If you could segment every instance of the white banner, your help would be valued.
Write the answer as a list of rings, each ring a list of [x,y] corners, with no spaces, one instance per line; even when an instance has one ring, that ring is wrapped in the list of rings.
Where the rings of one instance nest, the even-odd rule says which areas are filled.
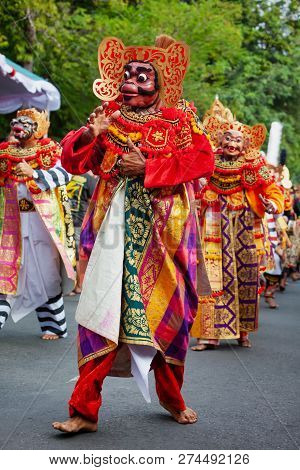
[[[243,450],[218,450],[214,451],[210,450],[187,450],[183,451],[175,450],[144,450],[91,450],[85,451],[35,450],[28,451],[24,450],[1,450],[0,455],[0,469],[17,469],[43,470],[59,468],[70,469],[81,468],[81,470],[88,470],[98,468],[121,468],[128,469],[134,467],[135,469],[144,468],[182,468],[186,467],[191,468],[208,468],[212,467],[231,468],[246,468],[250,470],[269,469],[276,470],[277,468],[281,470],[285,468],[289,470],[298,469],[300,464],[300,455],[298,450],[293,451],[277,450],[272,451],[254,450],[249,451]]]

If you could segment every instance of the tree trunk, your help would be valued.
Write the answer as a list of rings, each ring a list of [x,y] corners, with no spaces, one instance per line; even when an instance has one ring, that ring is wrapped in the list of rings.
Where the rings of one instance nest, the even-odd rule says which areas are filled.
[[[28,49],[28,54],[32,57],[27,61],[23,64],[24,68],[32,72],[33,68],[33,51],[36,41],[36,30],[33,17],[33,13],[29,7],[27,7],[26,12],[27,23],[26,25],[25,32],[25,36],[27,41]]]

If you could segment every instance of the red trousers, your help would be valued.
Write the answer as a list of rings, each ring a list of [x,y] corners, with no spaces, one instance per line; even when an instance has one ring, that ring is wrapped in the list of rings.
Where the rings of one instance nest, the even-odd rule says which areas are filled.
[[[115,358],[117,354],[117,349],[116,349],[105,355],[89,361],[80,368],[80,376],[77,382],[69,403],[69,408],[70,416],[81,415],[93,422],[98,422],[98,412],[102,402],[101,392],[104,379],[109,374]],[[183,411],[186,407],[181,392],[181,388],[183,383],[184,367],[166,363],[162,355],[157,353],[152,362],[151,367],[154,371],[156,384],[156,389],[159,400],[178,411]]]

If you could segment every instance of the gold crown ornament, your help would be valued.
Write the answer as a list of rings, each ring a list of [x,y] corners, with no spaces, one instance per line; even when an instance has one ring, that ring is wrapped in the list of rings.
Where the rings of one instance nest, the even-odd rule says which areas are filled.
[[[97,97],[104,101],[114,101],[120,94],[119,89],[124,77],[124,66],[131,61],[138,61],[151,63],[155,69],[158,75],[160,97],[165,106],[175,106],[181,97],[183,80],[189,63],[189,48],[184,42],[176,41],[167,35],[162,35],[157,38],[155,46],[125,46],[121,40],[115,37],[108,37],[103,39],[99,46],[98,53],[98,62],[100,74],[100,78],[95,80],[93,86],[93,91]]]
[[[34,136],[38,139],[42,138],[48,131],[50,125],[49,116],[48,112],[46,110],[40,111],[34,108],[27,108],[29,109],[24,109],[18,110],[17,115],[17,117],[24,116],[26,116],[32,119],[32,121],[37,123],[37,128],[34,134]]]
[[[203,120],[203,124],[206,130],[209,134],[212,142],[216,149],[219,145],[220,135],[231,130],[240,131],[247,143],[244,158],[247,160],[253,160],[260,157],[260,149],[264,142],[266,137],[267,130],[264,124],[257,124],[251,127],[236,120],[229,108],[225,108],[223,104],[219,101],[218,97],[216,97],[210,109],[205,114]]]

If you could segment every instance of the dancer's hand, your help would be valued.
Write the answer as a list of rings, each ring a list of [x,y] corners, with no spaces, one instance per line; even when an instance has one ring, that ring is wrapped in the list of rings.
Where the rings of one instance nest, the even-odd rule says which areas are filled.
[[[121,159],[118,164],[120,168],[120,171],[122,175],[131,177],[136,176],[145,175],[146,159],[138,147],[134,145],[129,137],[127,142],[130,152],[122,155]]]
[[[21,163],[17,164],[16,168],[16,172],[17,176],[22,177],[27,177],[32,178],[33,176],[33,168],[23,159]]]
[[[106,116],[105,111],[106,107],[107,109],[108,103],[103,103],[103,105],[99,106],[92,112],[87,121],[88,132],[93,139],[102,133],[107,130],[113,120],[117,118],[120,114],[120,110],[115,112],[110,116]]]
[[[274,203],[270,200],[266,198],[261,194],[259,194],[259,197],[264,207],[266,212],[272,214],[276,213],[277,209]]]

